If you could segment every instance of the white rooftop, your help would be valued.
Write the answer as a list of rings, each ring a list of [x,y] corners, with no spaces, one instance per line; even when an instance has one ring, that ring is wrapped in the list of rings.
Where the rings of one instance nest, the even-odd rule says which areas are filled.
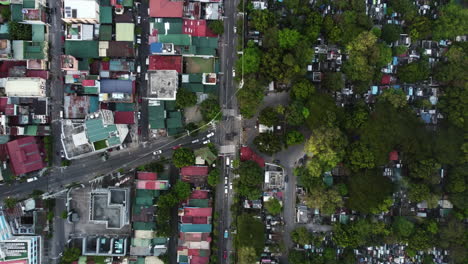
[[[99,19],[98,14],[99,16],[99,6],[95,0],[65,0],[63,1],[64,5],[64,18],[84,18]]]

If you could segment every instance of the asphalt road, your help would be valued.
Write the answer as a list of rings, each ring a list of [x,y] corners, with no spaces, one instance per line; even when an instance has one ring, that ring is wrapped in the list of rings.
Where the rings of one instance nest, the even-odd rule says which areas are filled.
[[[142,28],[141,41],[138,50],[138,55],[136,59],[137,65],[141,66],[141,72],[137,79],[137,86],[138,88],[137,93],[139,98],[144,98],[147,94],[147,82],[145,79],[145,75],[147,72],[148,67],[146,64],[146,59],[150,55],[149,52],[148,38],[149,34],[149,14],[148,16],[149,1],[141,1],[138,9],[137,7],[137,13],[141,18],[141,24],[138,25]],[[148,118],[148,101],[145,99],[139,103],[141,114],[141,119],[137,121],[141,130],[140,141],[147,141],[149,137]]]
[[[32,191],[36,189],[51,193],[63,190],[68,185],[74,183],[85,183],[97,177],[114,172],[121,168],[129,170],[157,159],[153,154],[153,151],[161,149],[163,153],[157,156],[171,157],[173,151],[171,147],[179,145],[195,148],[200,147],[201,143],[193,144],[190,142],[197,138],[202,142],[210,131],[199,133],[198,137],[183,136],[177,139],[168,138],[164,138],[153,143],[141,143],[135,148],[128,148],[123,150],[112,152],[108,160],[104,162],[99,155],[95,155],[78,160],[72,162],[71,166],[54,168],[47,174],[35,181],[28,183],[18,183],[8,186],[6,185],[0,186],[0,201],[9,196],[21,198],[28,196]]]
[[[221,71],[223,73],[220,77],[220,90],[219,97],[223,110],[233,110],[236,114],[238,110],[235,94],[237,87],[233,79],[233,67],[237,57],[236,53],[237,49],[236,45],[237,39],[234,30],[237,19],[237,0],[224,2],[224,33],[221,38],[219,51]],[[234,256],[232,248],[232,234],[225,240],[224,235],[225,230],[231,230],[232,217],[230,209],[232,203],[233,193],[229,186],[233,179],[233,175],[229,166],[225,164],[228,156],[230,160],[235,159],[235,155],[229,155],[224,159],[221,168],[221,182],[216,189],[215,211],[219,214],[218,234],[218,263],[231,263]],[[236,127],[235,122],[239,122],[234,116],[223,116],[223,121],[218,123],[219,132],[217,135],[218,145],[225,145],[234,144],[237,148],[239,141],[237,136],[233,141],[226,139],[226,135],[232,133]],[[224,193],[227,187],[228,193]],[[227,177],[227,184],[224,183]],[[224,258],[225,254],[227,258]]]
[[[61,162],[60,154],[56,154],[62,148],[60,138],[61,130],[60,119],[60,113],[63,109],[64,88],[63,83],[63,74],[61,68],[61,58],[63,45],[62,41],[63,31],[62,33],[61,2],[59,1],[49,1],[49,7],[51,11],[50,16],[51,18],[49,32],[49,41],[50,45],[49,54],[50,61],[49,62],[50,79],[49,81],[50,111],[52,134],[57,136],[53,137],[53,148],[54,150],[52,160],[52,164],[55,166],[60,166]]]

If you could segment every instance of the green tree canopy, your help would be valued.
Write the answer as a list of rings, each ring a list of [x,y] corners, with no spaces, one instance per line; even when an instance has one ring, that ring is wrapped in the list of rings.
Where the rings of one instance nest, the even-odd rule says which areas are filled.
[[[173,187],[173,191],[175,194],[176,198],[180,201],[186,200],[190,195],[192,191],[189,183],[182,181],[178,180],[176,183]]]
[[[414,83],[425,80],[429,77],[430,73],[430,70],[428,62],[423,57],[421,60],[404,65],[399,67],[397,74],[398,79],[402,82],[407,83]]]
[[[332,239],[338,246],[346,248],[355,248],[366,245],[380,242],[383,237],[389,234],[388,230],[383,222],[371,222],[365,219],[360,219],[360,220],[346,224],[335,224],[334,226]]]
[[[214,119],[217,120],[221,119],[221,115],[220,113],[221,109],[217,99],[213,98],[209,98],[205,100],[200,104],[200,108],[203,118],[204,122],[209,122]]]
[[[261,83],[257,82],[254,78],[245,79],[244,87],[238,91],[237,96],[238,101],[241,114],[246,118],[252,118],[255,114],[263,99],[264,95],[264,91],[265,87]]]
[[[328,169],[334,168],[342,159],[344,155],[344,150],[347,144],[347,140],[339,129],[334,127],[322,127],[313,131],[310,138],[307,141],[305,145],[305,152],[310,156],[320,161],[323,166]]]
[[[397,89],[387,89],[378,97],[389,102],[392,106],[396,108],[400,108],[406,106],[407,104],[406,94],[400,89],[396,90]]]
[[[360,142],[355,142],[349,146],[347,158],[349,165],[350,168],[355,171],[362,169],[370,169],[375,167],[375,158],[373,154],[366,145]]]
[[[263,182],[264,176],[262,168],[254,161],[244,161],[246,162],[241,162],[239,167],[234,171],[240,176],[235,182],[239,195],[246,197],[253,200],[258,198],[261,194],[261,185]]]
[[[253,10],[251,14],[248,16],[252,18],[252,25],[255,30],[262,32],[264,32],[272,26],[275,22],[275,13],[267,9],[261,10],[256,10]]]
[[[298,43],[301,37],[300,33],[297,30],[286,28],[281,30],[278,33],[278,40],[280,48],[287,49],[291,49],[295,47]]]
[[[208,26],[211,31],[216,34],[221,35],[224,33],[224,25],[223,20],[211,20],[208,22]]]
[[[18,202],[16,198],[12,197],[8,197],[6,198],[5,198],[3,202],[4,202],[5,207],[8,209],[13,209],[16,205]]]
[[[459,35],[467,34],[468,30],[468,9],[462,7],[454,2],[450,2],[450,3],[442,7],[440,11],[439,16],[434,22],[433,33],[433,37],[435,40],[446,39],[452,39]]]
[[[282,150],[283,144],[281,137],[278,136],[271,132],[264,132],[266,133],[261,133],[256,137],[255,138],[253,143],[254,143],[256,147],[260,152],[265,153],[269,155],[271,155],[278,152]]]
[[[313,240],[313,236],[312,233],[309,232],[306,227],[302,226],[294,229],[291,233],[291,239],[296,243],[303,246],[303,245],[310,244],[311,244]]]
[[[369,170],[358,173],[350,177],[348,182],[349,198],[347,201],[347,207],[353,210],[363,213],[370,213],[381,206],[384,201],[393,193],[393,186],[389,178],[382,176],[380,170]]]
[[[296,130],[292,130],[288,132],[286,136],[286,142],[287,146],[290,146],[304,142],[304,135],[300,132]]]
[[[293,84],[291,92],[291,96],[295,99],[297,100],[301,100],[305,101],[306,100],[315,92],[315,88],[314,86],[310,81],[306,79],[303,79]]]
[[[325,73],[324,78],[322,81],[322,86],[330,91],[340,91],[345,87],[343,75],[341,72],[328,72],[330,73]]]
[[[78,259],[81,255],[81,250],[78,248],[72,247],[74,248],[67,248],[63,253],[63,255],[61,259],[61,263],[64,264],[68,264],[78,260]]]
[[[209,172],[207,181],[210,186],[215,187],[221,182],[220,177],[220,172],[218,168],[214,168]]]
[[[263,109],[262,109],[259,115],[258,119],[259,123],[269,127],[272,126],[277,125],[279,121],[279,115],[275,108],[271,107],[267,107]]]
[[[249,41],[246,48],[244,49],[243,54],[237,61],[236,64],[236,69],[238,70],[238,74],[242,74],[242,69],[244,72],[244,74],[249,74],[256,73],[259,71],[262,54],[262,52],[258,47],[253,41]]]
[[[308,109],[306,108],[302,102],[298,101],[294,101],[293,103],[288,106],[286,111],[285,112],[285,119],[288,125],[293,126],[299,126],[303,124],[305,119],[308,117],[304,115],[305,111],[309,113]]]
[[[402,31],[402,29],[400,25],[394,24],[384,24],[382,28],[382,33],[381,38],[386,42],[389,44],[390,44],[398,40]]]
[[[237,242],[240,247],[250,247],[254,249],[257,256],[258,256],[262,253],[265,243],[265,236],[264,225],[262,221],[255,218],[249,214],[244,213],[237,217],[237,228],[238,226],[237,233],[238,231],[236,238]]]
[[[410,184],[409,188],[408,197],[410,201],[415,202],[421,202],[428,199],[430,196],[430,190],[428,186],[428,185],[420,183],[412,183],[414,184]]]
[[[278,199],[274,198],[273,198],[264,203],[264,205],[267,211],[272,215],[276,215],[280,214],[282,210],[282,206]]]
[[[195,105],[197,103],[197,99],[196,94],[185,89],[181,88],[182,89],[178,89],[176,97],[176,104],[179,108],[183,108]]]
[[[248,264],[255,263],[258,259],[259,257],[255,250],[255,248],[251,247],[247,247],[243,246],[242,248],[241,246],[238,252],[238,260],[239,264]]]
[[[173,163],[177,168],[181,168],[186,166],[190,166],[194,164],[195,162],[195,156],[194,152],[190,149],[182,147],[175,150],[172,157]]]
[[[392,226],[394,233],[401,237],[407,238],[408,237],[411,235],[414,229],[414,224],[406,219],[405,217],[397,216],[399,217],[395,217],[394,222],[393,220]]]

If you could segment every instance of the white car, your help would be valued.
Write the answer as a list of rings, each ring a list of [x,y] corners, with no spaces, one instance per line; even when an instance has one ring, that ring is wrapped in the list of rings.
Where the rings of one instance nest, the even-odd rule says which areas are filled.
[[[138,112],[137,117],[138,115],[138,119],[141,119],[141,112]]]
[[[227,196],[228,192],[228,187],[226,185],[225,187],[224,191],[225,189],[225,193]]]
[[[137,73],[141,73],[141,66],[137,66]]]
[[[210,143],[210,140],[205,140],[207,141],[203,141],[203,144],[207,144]]]
[[[149,65],[149,57],[147,57],[146,60],[146,65]]]
[[[141,22],[141,16],[138,16],[137,19],[137,24],[140,24]]]
[[[145,73],[145,80],[148,81],[148,73]]]
[[[226,157],[226,166],[229,166],[230,164],[230,158],[228,157]]]
[[[27,181],[28,183],[31,182],[35,181],[39,178],[35,177],[31,177],[33,178],[28,178]]]
[[[207,137],[208,138],[212,137],[213,135],[214,137],[214,132],[212,132],[208,134]]]
[[[199,139],[195,139],[197,140],[193,140],[192,143],[193,144],[200,142],[199,141]]]
[[[237,27],[235,26],[233,28],[235,34],[237,31]]]
[[[229,185],[229,189],[232,190],[233,186],[232,182],[230,182]]]
[[[235,69],[233,69],[232,72],[232,77],[235,77],[236,75]]]
[[[157,150],[153,152],[153,155],[157,155],[162,153],[162,150]]]
[[[136,38],[136,42],[137,44],[141,44],[141,38]]]
[[[229,177],[225,176],[225,183],[227,186],[228,182],[228,178]]]

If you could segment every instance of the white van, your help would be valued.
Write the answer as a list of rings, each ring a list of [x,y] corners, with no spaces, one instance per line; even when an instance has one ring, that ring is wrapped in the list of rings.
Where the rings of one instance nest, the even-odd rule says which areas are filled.
[[[226,166],[229,166],[230,164],[230,158],[228,157],[226,157]]]

